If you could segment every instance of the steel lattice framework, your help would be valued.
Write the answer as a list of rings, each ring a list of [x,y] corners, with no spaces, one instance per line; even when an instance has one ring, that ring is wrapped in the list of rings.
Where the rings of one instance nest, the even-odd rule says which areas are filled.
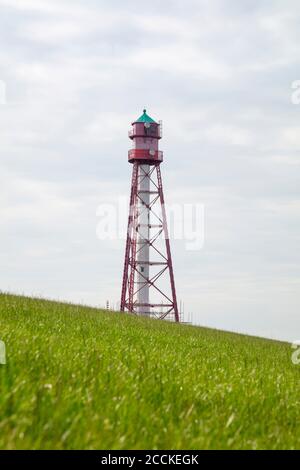
[[[179,317],[167,221],[160,165],[163,159],[163,154],[158,149],[158,141],[161,137],[161,125],[154,122],[144,111],[144,115],[139,120],[134,122],[130,137],[134,142],[134,149],[129,151],[129,160],[133,165],[125,257],[121,298],[121,310],[142,315],[179,322]],[[148,117],[150,124],[145,121]]]

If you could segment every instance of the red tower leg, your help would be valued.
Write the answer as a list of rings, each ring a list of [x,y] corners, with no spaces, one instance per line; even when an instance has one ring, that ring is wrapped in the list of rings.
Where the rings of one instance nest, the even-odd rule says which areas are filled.
[[[125,256],[123,276],[122,290],[121,297],[121,304],[120,308],[122,312],[125,310],[126,293],[128,288],[128,273],[130,261],[130,255],[131,249],[133,228],[134,222],[134,211],[135,205],[136,191],[138,168],[138,164],[136,161],[133,166],[131,188],[130,202],[129,209],[129,215],[128,219],[127,236],[126,243]]]
[[[159,187],[159,191],[162,210],[163,224],[164,228],[166,248],[168,261],[170,279],[173,301],[173,306],[175,318],[175,322],[179,322],[179,315],[177,301],[176,290],[175,286],[173,266],[171,252],[169,235],[168,230],[166,213],[164,196],[163,189],[161,173],[160,169],[160,165],[157,165],[157,172]]]

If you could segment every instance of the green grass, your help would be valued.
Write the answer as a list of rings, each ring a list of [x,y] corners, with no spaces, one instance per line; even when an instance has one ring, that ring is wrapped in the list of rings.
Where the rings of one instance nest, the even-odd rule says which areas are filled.
[[[0,449],[249,449],[300,449],[300,444],[300,368],[291,363],[291,347],[287,344],[195,327],[173,324],[100,311],[95,309],[1,294],[0,299],[0,337],[7,345],[7,365],[0,366]]]

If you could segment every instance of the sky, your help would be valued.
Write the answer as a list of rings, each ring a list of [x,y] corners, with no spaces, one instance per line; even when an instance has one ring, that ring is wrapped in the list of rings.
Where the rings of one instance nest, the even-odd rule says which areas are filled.
[[[166,154],[162,169],[166,199],[169,204],[198,204],[204,207],[203,229],[205,242],[200,250],[188,250],[186,240],[171,240],[178,298],[184,303],[185,319],[199,325],[291,341],[300,340],[300,101],[296,95],[300,71],[300,3],[296,0],[277,1],[175,0],[140,2],[128,0],[0,0],[0,111],[0,247],[0,290],[100,306],[108,300],[115,307],[120,298],[125,239],[99,240],[96,234],[100,207],[106,204],[116,205],[129,194],[131,168],[127,161],[127,152],[131,145],[127,135],[130,123],[141,114],[144,106],[152,117],[163,120],[164,137],[160,145]]]

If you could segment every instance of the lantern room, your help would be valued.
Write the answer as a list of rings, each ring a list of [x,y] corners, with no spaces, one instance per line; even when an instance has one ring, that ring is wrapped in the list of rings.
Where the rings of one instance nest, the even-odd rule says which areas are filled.
[[[154,121],[147,113],[145,109],[141,117],[132,123],[132,128],[129,132],[129,137],[133,143],[133,148],[129,152],[129,162],[133,163],[134,161],[139,160],[146,164],[153,164],[163,161],[163,152],[159,151],[159,141],[162,137],[161,124]]]

